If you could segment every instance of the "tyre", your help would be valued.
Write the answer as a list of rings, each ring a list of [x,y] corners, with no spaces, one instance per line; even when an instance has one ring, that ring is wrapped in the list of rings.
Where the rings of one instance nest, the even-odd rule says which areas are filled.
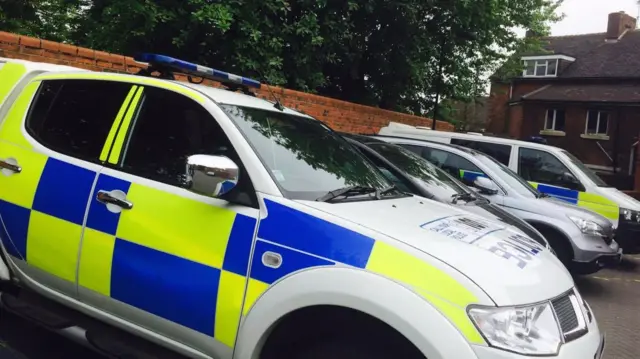
[[[536,228],[547,240],[552,249],[556,256],[563,264],[567,269],[571,269],[572,264],[574,256],[572,247],[568,240],[562,235],[553,230],[545,228]]]
[[[385,343],[384,339],[380,340],[371,340],[368,342],[354,338],[334,338],[336,337],[323,340],[317,340],[306,345],[302,348],[296,349],[288,359],[388,359],[413,359],[424,358],[424,356],[417,356],[413,347],[406,350],[398,346],[392,347]]]

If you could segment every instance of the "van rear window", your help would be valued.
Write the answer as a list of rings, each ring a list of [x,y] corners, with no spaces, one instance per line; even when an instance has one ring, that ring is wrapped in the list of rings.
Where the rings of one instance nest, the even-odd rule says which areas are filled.
[[[507,145],[476,141],[461,139],[451,138],[451,144],[458,145],[473,149],[486,154],[494,158],[506,166],[509,166],[509,163],[511,151],[511,146]]]

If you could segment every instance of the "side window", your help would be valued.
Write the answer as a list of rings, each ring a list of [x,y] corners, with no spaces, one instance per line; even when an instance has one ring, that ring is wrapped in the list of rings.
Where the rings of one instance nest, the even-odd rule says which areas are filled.
[[[109,132],[131,86],[125,83],[107,81],[87,80],[53,80],[43,81],[31,107],[26,123],[27,132],[40,143],[49,148],[60,153],[89,161],[97,162]]]
[[[519,158],[518,174],[527,181],[529,181],[583,191],[584,187],[579,182],[571,173],[568,168],[555,157],[547,152],[528,148],[519,148]]]
[[[503,164],[509,167],[509,163],[511,151],[511,146],[507,145],[484,142],[474,141],[451,138],[451,144],[458,145],[473,149],[484,153],[494,158]]]
[[[171,185],[180,186],[185,170],[186,161],[189,156],[196,154],[223,155],[230,157],[240,165],[229,140],[215,119],[200,105],[187,97],[167,90],[147,86],[144,90],[141,105],[136,116],[133,120],[128,142],[125,147],[121,165],[123,170],[130,173]]]
[[[423,147],[414,145],[406,144],[398,144],[401,146],[411,151],[420,156],[424,155],[423,154]]]
[[[461,178],[461,170],[467,172],[484,175],[483,171],[466,159],[458,155],[446,151],[430,148],[424,148],[423,157],[449,173],[456,178]]]

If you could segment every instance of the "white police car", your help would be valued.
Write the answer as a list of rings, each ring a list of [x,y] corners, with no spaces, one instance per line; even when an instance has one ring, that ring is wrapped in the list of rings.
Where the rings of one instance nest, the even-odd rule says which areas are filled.
[[[604,341],[595,319],[559,260],[531,239],[515,233],[501,223],[493,222],[444,204],[398,192],[372,164],[342,138],[314,118],[249,95],[249,88],[262,86],[256,81],[160,55],[143,55],[150,68],[137,75],[97,73],[23,61],[4,60],[0,72],[0,216],[2,303],[7,309],[107,353],[137,356],[143,351],[159,351],[159,357],[186,356],[196,358],[364,358],[495,359],[546,356],[561,358],[599,358]],[[226,90],[169,80],[175,71],[189,74],[193,83],[204,77],[224,82]],[[157,71],[163,79],[149,76]]]

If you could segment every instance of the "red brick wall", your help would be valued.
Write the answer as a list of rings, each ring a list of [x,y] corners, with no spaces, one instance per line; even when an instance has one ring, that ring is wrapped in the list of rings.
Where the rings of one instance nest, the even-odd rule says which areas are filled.
[[[509,100],[510,86],[508,83],[494,83],[491,84],[490,94],[488,101],[488,119],[486,128],[489,133],[500,134],[504,132],[506,127],[505,126],[507,119],[507,104]]]
[[[488,132],[496,134],[508,135],[511,137],[520,138],[523,131],[523,116],[521,108],[513,108],[509,104],[510,100],[516,101],[527,94],[548,84],[541,82],[516,82],[512,83],[492,82],[491,87],[489,101],[489,115],[487,129]]]
[[[324,122],[336,130],[354,133],[373,133],[385,126],[391,121],[404,123],[412,125],[431,126],[431,120],[425,117],[415,116],[347,102],[330,98],[277,87],[270,87],[285,106],[298,109]],[[134,73],[138,71],[141,65],[137,63],[130,57],[24,36],[4,32],[0,32],[0,57],[13,58],[72,66],[97,71],[124,72]],[[453,131],[453,125],[443,122],[437,122],[437,130]],[[272,99],[264,85],[257,93],[259,97]],[[212,86],[218,86],[218,84],[207,80],[205,84]],[[178,77],[178,80],[186,81],[186,77]]]

